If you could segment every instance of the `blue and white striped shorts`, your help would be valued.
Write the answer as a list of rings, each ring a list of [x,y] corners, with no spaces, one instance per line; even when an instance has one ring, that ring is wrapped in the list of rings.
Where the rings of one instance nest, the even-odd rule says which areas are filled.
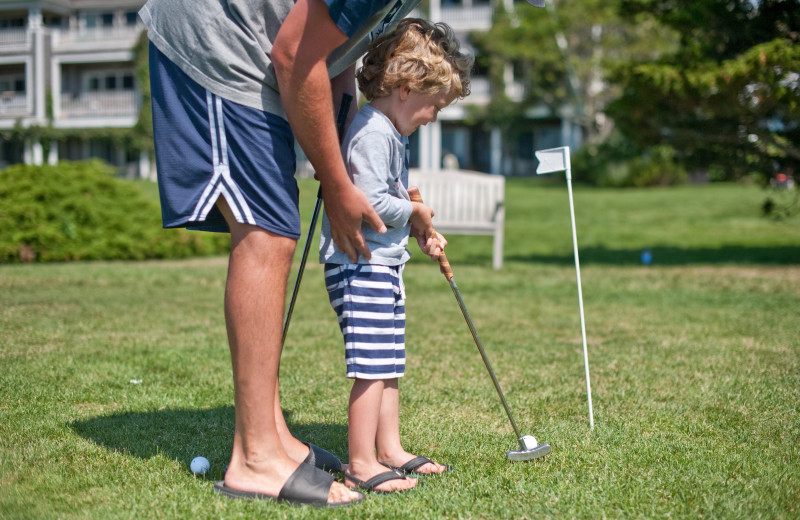
[[[386,379],[403,377],[405,368],[405,297],[402,279],[402,266],[387,266],[367,264],[325,264],[325,280],[331,304],[337,314],[345,345],[346,377],[362,379]]]

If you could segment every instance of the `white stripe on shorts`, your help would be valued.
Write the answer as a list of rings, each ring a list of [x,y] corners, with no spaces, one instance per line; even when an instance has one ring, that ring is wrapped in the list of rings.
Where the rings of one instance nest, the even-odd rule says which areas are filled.
[[[207,91],[206,95],[212,150],[212,160],[214,167],[214,172],[212,177],[201,196],[190,219],[192,221],[205,220],[208,214],[213,208],[220,195],[224,197],[237,222],[257,225],[246,200],[230,175],[227,141],[225,130],[221,98]]]

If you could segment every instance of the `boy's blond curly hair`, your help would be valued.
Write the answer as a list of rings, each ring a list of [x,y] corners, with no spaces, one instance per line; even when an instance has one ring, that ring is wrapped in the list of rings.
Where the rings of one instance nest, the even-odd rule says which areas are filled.
[[[393,89],[406,85],[411,91],[426,95],[446,91],[454,94],[460,99],[470,95],[469,75],[473,62],[472,57],[459,52],[459,44],[451,28],[445,23],[432,23],[426,20],[415,18],[402,19],[393,28],[371,42],[361,68],[357,72],[358,87],[369,101],[390,95]]]

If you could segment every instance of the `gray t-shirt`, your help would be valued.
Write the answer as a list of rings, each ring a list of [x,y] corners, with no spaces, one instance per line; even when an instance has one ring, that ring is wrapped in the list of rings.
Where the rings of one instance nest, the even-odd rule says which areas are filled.
[[[149,0],[138,13],[148,30],[148,37],[153,44],[192,79],[211,92],[232,101],[286,118],[278,92],[278,87],[269,55],[280,26],[294,5],[294,0]],[[328,61],[329,76],[334,77],[351,65],[365,52],[370,39],[378,34],[391,22],[406,17],[421,0],[325,0],[333,21],[350,39],[332,53]]]
[[[361,255],[357,262],[392,266],[405,264],[411,256],[407,248],[410,231],[411,202],[407,191],[408,179],[408,139],[399,133],[386,115],[368,104],[358,112],[345,137],[342,148],[348,173],[356,186],[365,194],[387,228],[386,234],[379,234],[366,223],[361,227],[372,256],[369,262]],[[320,241],[320,263],[347,264],[352,262],[348,256],[336,247],[330,235],[330,223],[324,213]]]

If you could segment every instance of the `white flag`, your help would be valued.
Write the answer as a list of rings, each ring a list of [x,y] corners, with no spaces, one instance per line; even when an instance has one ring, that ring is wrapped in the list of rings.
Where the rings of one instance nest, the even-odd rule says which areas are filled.
[[[538,174],[543,174],[567,170],[570,170],[570,156],[569,147],[558,148],[536,151],[535,155],[539,162],[536,172]]]

